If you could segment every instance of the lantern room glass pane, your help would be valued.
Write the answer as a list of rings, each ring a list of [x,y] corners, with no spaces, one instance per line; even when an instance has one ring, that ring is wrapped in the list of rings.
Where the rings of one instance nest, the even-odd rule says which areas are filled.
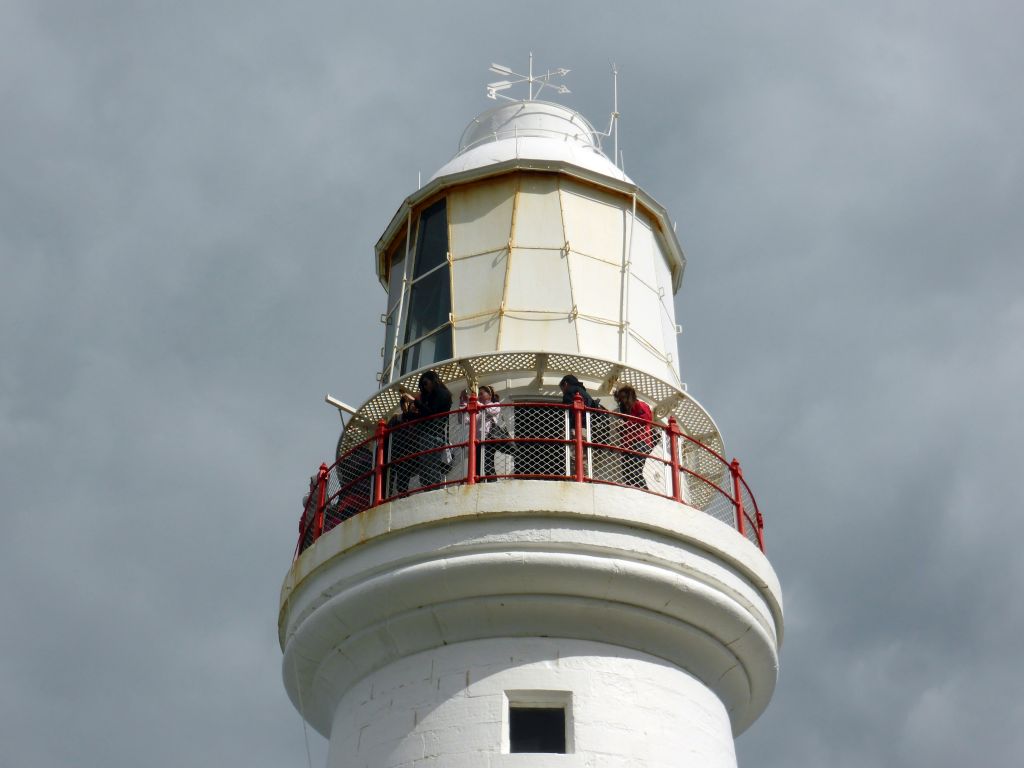
[[[442,268],[415,282],[410,290],[409,305],[404,339],[406,344],[413,341],[434,329],[448,322],[451,305],[451,298],[449,272],[448,268]]]
[[[397,247],[391,252],[391,260],[389,268],[388,291],[388,302],[387,307],[389,311],[399,303],[403,281],[406,251],[406,242],[404,236]]]
[[[409,265],[412,273],[404,310],[401,314],[399,335],[389,327],[389,332],[401,338],[404,347],[401,357],[401,369],[403,373],[452,356],[452,331],[450,325],[451,301],[451,278],[448,257],[448,229],[446,199],[441,199],[424,210],[419,217],[413,263]]]
[[[445,360],[452,357],[452,331],[450,325],[436,333],[412,345],[405,350],[402,357],[401,371],[403,375],[439,360]]]
[[[445,261],[448,253],[448,228],[445,199],[441,199],[423,212],[420,217],[416,249],[413,279],[417,279]]]

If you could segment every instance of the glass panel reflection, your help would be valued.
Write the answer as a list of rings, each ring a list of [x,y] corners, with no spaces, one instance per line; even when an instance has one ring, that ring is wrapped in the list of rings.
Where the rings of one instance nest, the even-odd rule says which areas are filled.
[[[402,357],[401,371],[402,375],[437,361],[452,358],[452,332],[449,326],[411,346],[406,349]]]
[[[441,199],[422,213],[420,219],[413,278],[418,278],[446,260],[448,249],[448,230],[445,199]]]
[[[445,268],[436,271],[413,284],[410,294],[407,324],[404,338],[407,343],[414,340],[447,322],[451,306],[449,270]]]

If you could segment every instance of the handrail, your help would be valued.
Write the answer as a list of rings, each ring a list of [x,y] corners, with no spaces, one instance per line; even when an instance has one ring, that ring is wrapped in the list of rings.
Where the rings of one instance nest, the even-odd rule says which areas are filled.
[[[420,492],[453,485],[492,482],[510,478],[595,483],[632,487],[703,511],[734,527],[738,532],[764,551],[763,518],[736,458],[730,462],[713,449],[682,432],[673,417],[667,425],[600,408],[588,408],[578,395],[571,405],[549,402],[479,403],[474,396],[461,408],[429,417],[379,422],[373,435],[345,451],[331,467],[323,463],[310,482],[310,490],[304,501],[295,556],[340,522],[379,504]]]

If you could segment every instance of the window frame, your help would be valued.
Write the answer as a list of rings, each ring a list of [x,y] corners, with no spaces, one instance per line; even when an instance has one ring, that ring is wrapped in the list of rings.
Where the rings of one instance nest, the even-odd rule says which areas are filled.
[[[441,194],[410,211],[407,219],[405,235],[396,237],[397,244],[389,253],[387,264],[389,288],[386,311],[381,317],[385,325],[392,319],[396,321],[391,351],[387,349],[388,332],[385,328],[384,365],[381,376],[382,383],[394,381],[397,376],[405,376],[409,371],[405,370],[404,362],[407,351],[432,336],[447,330],[450,335],[451,356],[455,356],[455,338],[452,314],[452,299],[453,293],[450,244],[450,225],[447,195]],[[448,308],[441,323],[423,331],[415,338],[409,339],[405,338],[409,332],[413,290],[422,281],[427,280],[446,267],[447,271]],[[423,255],[418,252],[424,226],[424,214],[429,212],[443,202],[444,219],[445,251],[440,261],[423,274],[413,278],[417,264]],[[404,239],[405,249],[400,295],[397,302],[393,303],[390,290],[394,258]],[[436,357],[429,364],[441,361]]]
[[[382,353],[384,365],[381,375],[381,382],[392,379],[400,348],[399,340],[403,325],[402,321],[408,283],[408,269],[412,254],[412,213],[410,209],[407,219],[405,232],[397,238],[397,244],[387,251],[387,272],[388,294],[386,301],[386,312],[380,317],[385,325],[385,338]],[[404,253],[402,259],[402,278],[398,286],[398,297],[396,302],[392,305],[391,288],[391,280],[395,254],[404,247]],[[394,319],[395,330],[391,340],[390,349],[388,349],[388,332],[387,327],[389,319]]]
[[[573,754],[576,750],[574,731],[573,694],[572,690],[505,690],[504,695],[504,702],[502,722],[502,736],[501,753],[506,754],[527,754],[538,755]],[[513,709],[547,709],[562,710],[564,714],[564,752],[512,752],[511,733],[511,713]]]

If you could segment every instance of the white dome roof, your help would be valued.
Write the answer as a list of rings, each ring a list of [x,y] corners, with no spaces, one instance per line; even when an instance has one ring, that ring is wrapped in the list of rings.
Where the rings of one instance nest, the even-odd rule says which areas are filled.
[[[565,162],[617,180],[632,183],[630,179],[601,151],[599,137],[592,125],[579,113],[563,105],[540,101],[508,102],[483,113],[473,120],[463,133],[457,155],[432,176],[430,180],[511,160],[534,160],[544,162]]]

